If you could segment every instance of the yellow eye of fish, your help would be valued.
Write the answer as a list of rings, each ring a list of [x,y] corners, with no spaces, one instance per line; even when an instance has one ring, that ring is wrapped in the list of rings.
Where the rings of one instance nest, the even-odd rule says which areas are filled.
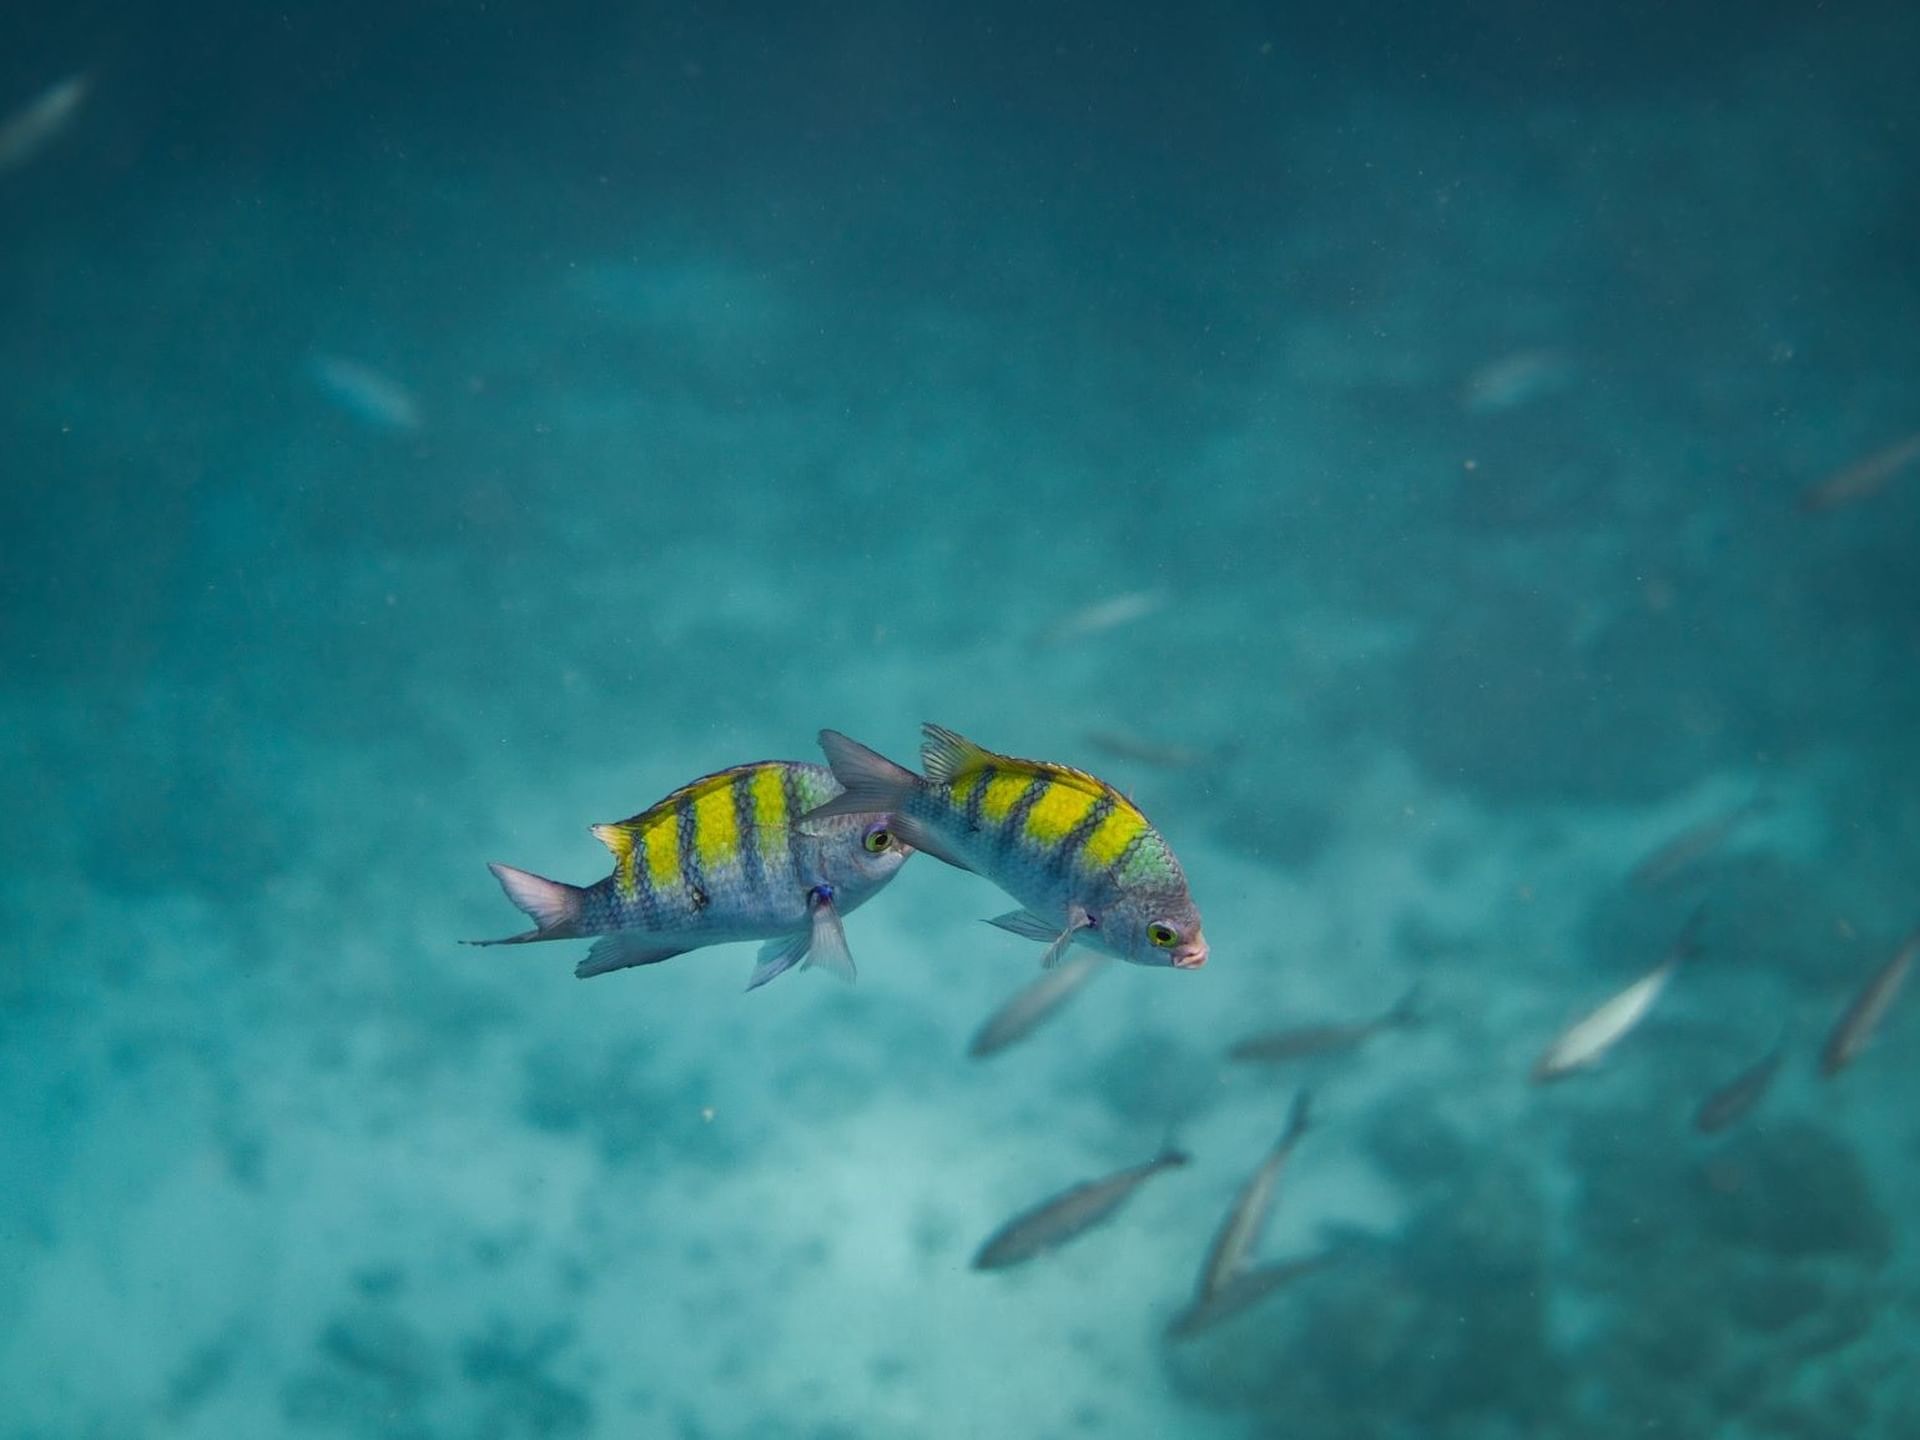
[[[892,844],[892,835],[885,827],[875,827],[867,832],[864,837],[864,848],[871,853],[880,853],[886,851]]]
[[[1153,945],[1163,948],[1172,948],[1177,942],[1178,936],[1172,928],[1164,924],[1156,922],[1147,926],[1147,935]]]

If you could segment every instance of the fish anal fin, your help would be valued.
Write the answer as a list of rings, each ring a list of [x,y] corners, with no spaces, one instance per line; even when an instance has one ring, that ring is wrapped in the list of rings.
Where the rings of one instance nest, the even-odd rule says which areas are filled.
[[[768,940],[757,953],[757,963],[746,988],[751,991],[769,983],[805,958],[812,941],[812,932],[810,927],[793,935]]]
[[[619,970],[658,963],[684,953],[691,947],[674,940],[644,931],[616,931],[600,938],[575,968],[577,978],[589,978]]]

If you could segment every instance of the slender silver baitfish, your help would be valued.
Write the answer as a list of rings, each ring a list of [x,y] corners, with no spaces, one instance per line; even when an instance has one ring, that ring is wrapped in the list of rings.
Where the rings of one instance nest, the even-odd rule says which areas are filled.
[[[1571,1024],[1550,1044],[1535,1063],[1530,1077],[1537,1084],[1552,1082],[1597,1065],[1605,1055],[1645,1018],[1672,978],[1682,961],[1698,953],[1696,934],[1703,913],[1696,909],[1662,963],[1632,984]]]
[[[629,820],[592,826],[592,833],[614,854],[614,873],[587,888],[565,884],[497,863],[490,866],[510,900],[537,922],[534,930],[503,939],[468,943],[494,945],[600,936],[574,973],[582,978],[658,962],[703,946],[746,940],[765,940],[748,988],[760,987],[797,963],[826,968],[850,981],[855,973],[839,918],[879,892],[911,853],[885,814],[857,813],[795,827],[797,816],[836,797],[841,789],[824,766],[772,760],[725,770],[696,780]]]
[[[1042,973],[993,1013],[974,1035],[967,1054],[974,1059],[985,1058],[1018,1042],[1063,1008],[1096,974],[1105,969],[1111,957],[1087,950]]]
[[[1337,1253],[1329,1252],[1296,1259],[1269,1263],[1244,1270],[1213,1291],[1196,1296],[1169,1324],[1166,1336],[1175,1342],[1189,1339],[1239,1313],[1306,1275],[1324,1268],[1339,1258]]]
[[[1784,1037],[1767,1055],[1715,1090],[1703,1100],[1695,1114],[1695,1129],[1703,1134],[1712,1134],[1729,1128],[1753,1110],[1770,1088],[1785,1059],[1787,1047]]]
[[[1206,963],[1209,949],[1183,872],[1167,843],[1128,799],[1106,782],[1066,766],[997,755],[937,725],[923,726],[923,778],[831,729],[819,738],[845,794],[811,812],[803,821],[874,810],[891,816],[900,837],[915,848],[992,880],[1026,907],[988,922],[1049,945],[1042,964],[1052,965],[1076,942],[1132,963],[1194,969]]]
[[[1243,1185],[1213,1239],[1196,1283],[1196,1300],[1203,1300],[1221,1290],[1246,1268],[1248,1256],[1256,1249],[1272,1209],[1274,1190],[1289,1157],[1309,1127],[1310,1091],[1297,1094],[1282,1135],[1264,1160]]]
[[[1903,987],[1915,960],[1920,954],[1920,930],[1915,930],[1895,953],[1866,983],[1835,1024],[1822,1050],[1821,1071],[1830,1079],[1851,1063],[1867,1046]]]
[[[1142,1183],[1165,1170],[1186,1165],[1190,1157],[1176,1149],[1169,1149],[1150,1161],[1075,1186],[1014,1217],[990,1237],[975,1256],[972,1267],[979,1270],[1003,1269],[1043,1254],[1086,1232],[1114,1214]]]
[[[1412,1025],[1417,1021],[1421,988],[1417,983],[1385,1012],[1365,1021],[1312,1024],[1259,1034],[1235,1043],[1227,1052],[1231,1060],[1275,1064],[1353,1050],[1384,1031]]]

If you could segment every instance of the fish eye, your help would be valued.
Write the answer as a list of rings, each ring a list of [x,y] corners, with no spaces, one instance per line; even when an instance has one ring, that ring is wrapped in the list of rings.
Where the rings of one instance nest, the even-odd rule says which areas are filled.
[[[1161,948],[1171,948],[1178,942],[1178,935],[1172,927],[1160,922],[1152,922],[1147,927],[1147,937],[1152,944]]]
[[[871,827],[864,835],[863,844],[866,851],[876,854],[883,853],[891,847],[893,840],[891,833],[884,825]]]

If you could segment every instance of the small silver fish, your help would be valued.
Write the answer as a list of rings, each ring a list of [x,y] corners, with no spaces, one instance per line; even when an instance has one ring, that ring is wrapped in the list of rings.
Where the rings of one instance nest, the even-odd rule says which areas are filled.
[[[1731,1127],[1753,1110],[1765,1096],[1782,1066],[1787,1052],[1784,1037],[1769,1053],[1708,1095],[1696,1111],[1694,1122],[1696,1130],[1703,1134],[1714,1134]]]
[[[1084,738],[1090,747],[1114,758],[1174,771],[1198,768],[1228,759],[1233,748],[1225,746],[1205,749],[1168,742],[1159,742],[1127,732],[1100,730],[1088,732]]]
[[[1198,1296],[1173,1318],[1166,1332],[1168,1339],[1177,1342],[1187,1340],[1249,1308],[1286,1286],[1335,1262],[1340,1256],[1336,1251],[1262,1265],[1243,1271],[1212,1292]]]
[[[1247,1259],[1257,1247],[1272,1210],[1275,1188],[1289,1157],[1309,1127],[1310,1092],[1303,1090],[1295,1097],[1285,1129],[1270,1152],[1243,1185],[1212,1240],[1196,1284],[1196,1301],[1202,1301],[1218,1292],[1246,1268]]]
[[[1920,433],[1914,433],[1845,467],[1806,489],[1800,496],[1799,507],[1803,512],[1821,512],[1864,501],[1879,494],[1901,473],[1920,460]]]
[[[1087,638],[1146,617],[1162,609],[1167,601],[1166,592],[1157,589],[1123,593],[1093,603],[1076,610],[1054,622],[1037,636],[1034,643],[1038,648],[1054,648]]]
[[[1258,1034],[1233,1044],[1227,1056],[1234,1061],[1276,1064],[1353,1050],[1384,1031],[1416,1024],[1421,987],[1415,984],[1385,1012],[1367,1021],[1314,1024]]]
[[[78,74],[67,78],[47,88],[26,105],[0,123],[0,172],[23,167],[35,158],[69,126],[90,93],[91,81],[86,74]]]
[[[1189,1155],[1170,1148],[1152,1160],[1073,1187],[1012,1218],[984,1243],[972,1262],[974,1270],[996,1270],[1016,1265],[1059,1247],[1111,1217],[1145,1181],[1165,1170],[1189,1164]]]
[[[1064,1007],[1089,981],[1106,968],[1109,957],[1083,949],[1053,969],[1041,971],[1040,976],[1019,991],[989,1017],[975,1033],[967,1054],[976,1059],[988,1057],[1019,1042]]]
[[[1854,1061],[1870,1042],[1905,984],[1916,957],[1920,955],[1920,930],[1916,930],[1884,965],[1867,981],[1836,1022],[1822,1050],[1821,1069],[1823,1075],[1831,1079]]]
[[[1641,1022],[1664,991],[1681,962],[1698,952],[1695,934],[1703,912],[1696,910],[1667,956],[1656,968],[1570,1025],[1546,1049],[1534,1066],[1530,1077],[1537,1084],[1551,1082],[1597,1065],[1607,1053]]]
[[[1575,366],[1567,352],[1553,349],[1528,349],[1508,353],[1483,364],[1470,373],[1462,389],[1462,407],[1470,413],[1489,414],[1506,412],[1547,397],[1566,388],[1574,376]]]
[[[1629,877],[1634,886],[1651,889],[1661,887],[1684,873],[1719,850],[1735,831],[1768,808],[1768,801],[1757,797],[1687,829],[1652,852],[1635,866]]]
[[[412,392],[391,377],[362,362],[343,356],[322,354],[311,357],[309,368],[312,378],[325,395],[360,422],[374,429],[394,433],[417,432],[423,424],[420,406]]]

